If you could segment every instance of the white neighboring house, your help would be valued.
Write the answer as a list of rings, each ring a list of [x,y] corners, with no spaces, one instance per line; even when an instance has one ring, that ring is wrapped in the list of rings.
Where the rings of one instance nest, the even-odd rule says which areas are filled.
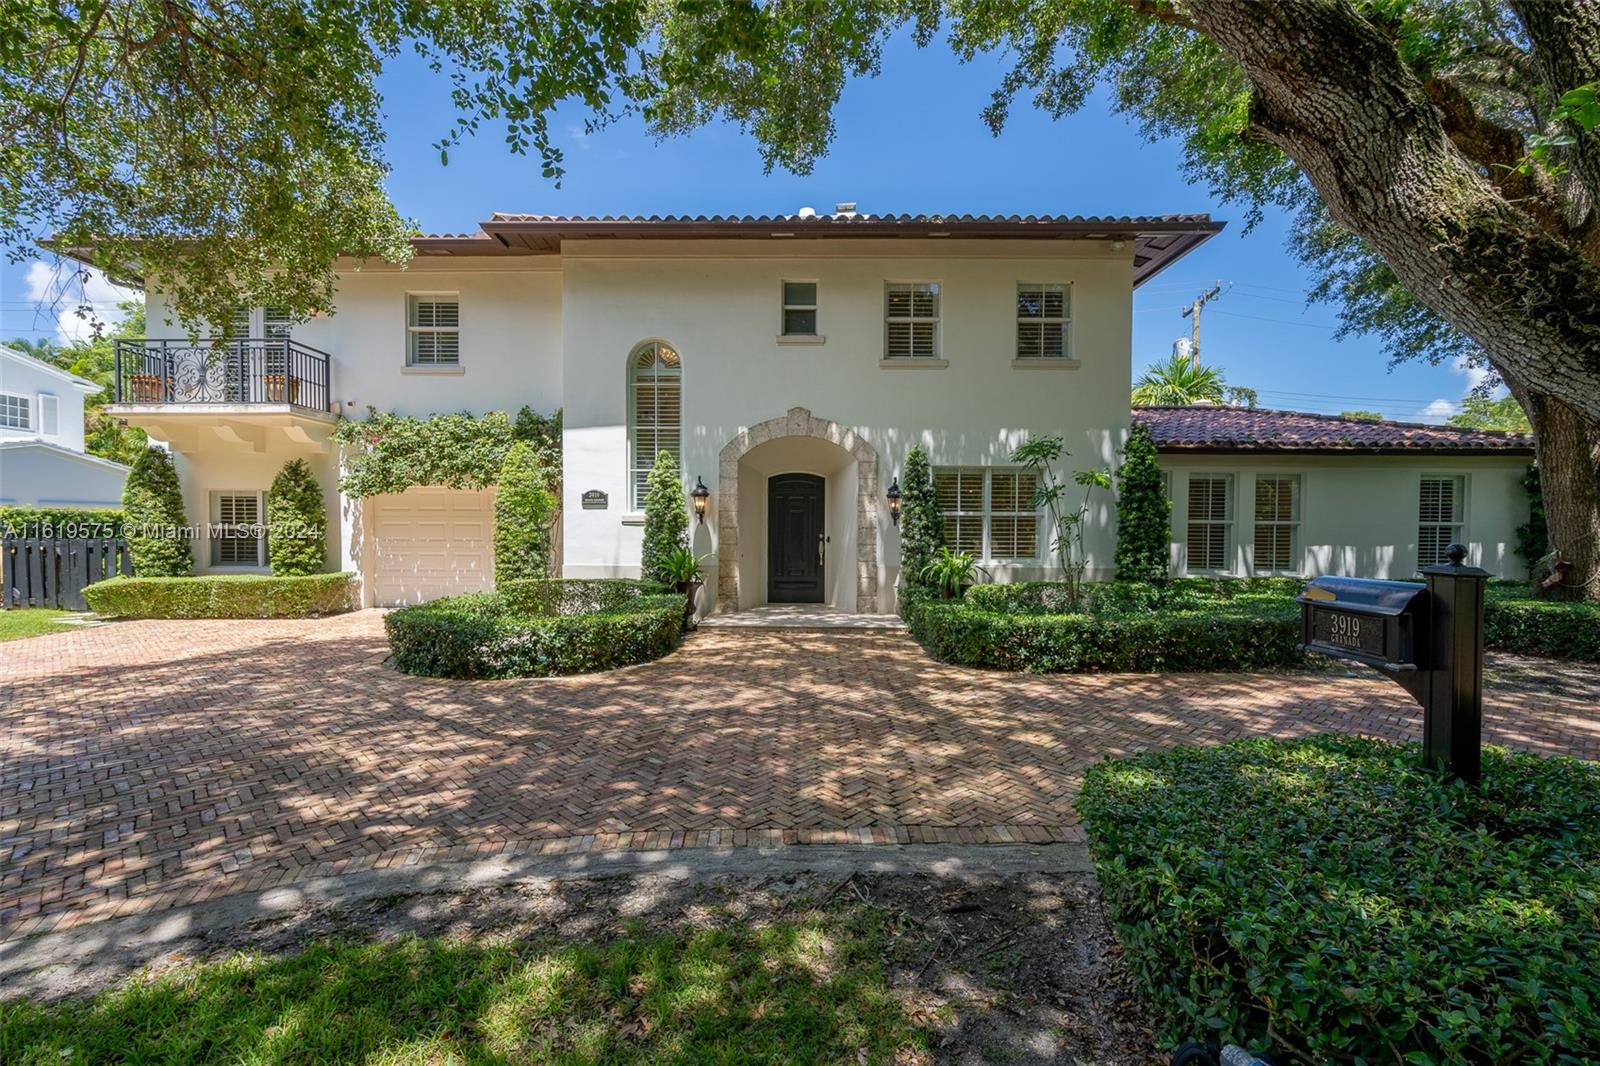
[[[128,467],[84,452],[84,399],[100,391],[101,386],[5,346],[0,346],[0,506],[119,508]]]
[[[242,310],[224,342],[191,343],[157,288],[146,297],[151,338],[119,342],[118,414],[172,447],[192,525],[208,529],[195,554],[201,572],[264,570],[263,538],[229,534],[261,520],[265,491],[286,460],[305,457],[321,482],[329,515],[328,565],[357,571],[365,604],[396,605],[492,584],[492,493],[428,487],[362,501],[340,497],[334,423],[373,408],[402,414],[564,409],[563,573],[576,578],[638,575],[644,477],[660,449],[677,455],[687,491],[702,481],[710,493],[705,518],[690,525],[693,550],[708,557],[703,610],[734,611],[769,602],[818,602],[860,612],[893,612],[901,546],[886,501],[913,443],[928,448],[952,544],[974,552],[997,581],[1056,576],[1046,520],[1031,505],[1033,481],[1007,458],[1030,435],[1062,434],[1070,454],[1060,473],[1114,463],[1130,426],[1132,291],[1222,228],[1205,215],[1098,218],[867,215],[844,203],[833,213],[746,217],[599,218],[495,213],[474,234],[417,236],[409,266],[341,261],[333,311],[293,327],[278,308]],[[1476,562],[1504,570],[1515,525],[1510,504],[1463,526]],[[1110,577],[1115,539],[1112,499],[1098,494],[1086,537],[1090,577]],[[1356,565],[1417,530],[1340,527]],[[1229,549],[1228,572],[1251,572]]]

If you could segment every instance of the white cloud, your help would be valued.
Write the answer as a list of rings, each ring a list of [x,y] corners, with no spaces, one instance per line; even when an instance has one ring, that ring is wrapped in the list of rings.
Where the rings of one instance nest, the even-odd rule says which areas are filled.
[[[140,296],[139,291],[114,285],[99,271],[63,261],[55,264],[36,259],[29,264],[26,275],[27,299],[34,302],[40,316],[54,316],[60,340],[67,343],[94,337],[97,322],[102,331],[120,322],[123,316],[117,304]]]
[[[1458,403],[1443,398],[1439,398],[1432,401],[1416,413],[1415,420],[1423,422],[1442,423],[1451,416],[1459,412],[1460,408]]]
[[[1486,381],[1491,375],[1490,369],[1485,365],[1475,365],[1463,356],[1458,356],[1452,364],[1453,371],[1466,377],[1469,392],[1476,389]]]

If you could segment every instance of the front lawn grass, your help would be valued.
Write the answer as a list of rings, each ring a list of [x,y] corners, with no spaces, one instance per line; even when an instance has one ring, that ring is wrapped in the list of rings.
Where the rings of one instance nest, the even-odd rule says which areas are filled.
[[[0,642],[65,631],[61,621],[74,617],[74,612],[47,608],[17,608],[0,611]]]
[[[755,925],[644,931],[597,943],[417,938],[362,944],[321,941],[294,955],[278,958],[247,954],[177,970],[78,1002],[0,1005],[0,1060],[9,1065],[126,1062],[207,1063],[365,1062],[370,1063],[756,1063],[921,1061],[924,1038],[906,1017],[879,967],[885,938],[881,913],[865,907]]]

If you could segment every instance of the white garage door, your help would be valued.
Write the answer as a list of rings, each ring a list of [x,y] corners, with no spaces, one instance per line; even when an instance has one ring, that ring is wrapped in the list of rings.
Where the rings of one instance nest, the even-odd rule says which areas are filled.
[[[374,497],[371,512],[374,597],[378,606],[396,606],[492,588],[493,491],[468,491],[416,486],[400,494]]]

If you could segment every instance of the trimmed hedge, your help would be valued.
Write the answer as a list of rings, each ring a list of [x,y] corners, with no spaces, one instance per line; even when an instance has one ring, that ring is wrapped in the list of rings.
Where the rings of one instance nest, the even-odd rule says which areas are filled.
[[[1534,598],[1528,585],[1520,582],[1491,582],[1486,592],[1484,640],[1486,648],[1520,654],[1600,663],[1600,603],[1540,600]]]
[[[83,592],[91,610],[103,616],[172,619],[312,617],[349,611],[356,606],[355,589],[350,572],[304,576],[224,575],[180,577],[114,577],[88,585]]]
[[[26,537],[82,538],[93,539],[117,538],[123,535],[123,511],[116,509],[61,508],[40,508],[17,506],[0,506],[0,533],[9,533]]]
[[[1090,769],[1077,802],[1109,914],[1168,1045],[1190,1039],[1235,1042],[1294,1061],[1387,1062],[1575,1062],[1600,1060],[1600,765],[1486,748],[1480,792],[1421,768],[1419,746],[1325,735],[1295,741],[1253,740],[1109,760]]]
[[[606,670],[659,658],[676,648],[683,634],[683,598],[645,582],[618,580],[596,581],[528,580],[510,582],[501,590],[442,599],[392,612],[384,620],[397,669],[418,676],[453,678],[496,678],[550,676]]]
[[[1064,584],[1045,582],[974,586],[960,602],[902,594],[902,614],[912,635],[937,659],[966,666],[1037,672],[1238,671],[1301,666],[1299,607],[1283,595],[1283,586],[1300,587],[1294,580],[1274,579],[1228,582],[1195,579],[1152,585],[1132,581],[1089,585],[1079,612],[1066,613],[1067,593]]]

